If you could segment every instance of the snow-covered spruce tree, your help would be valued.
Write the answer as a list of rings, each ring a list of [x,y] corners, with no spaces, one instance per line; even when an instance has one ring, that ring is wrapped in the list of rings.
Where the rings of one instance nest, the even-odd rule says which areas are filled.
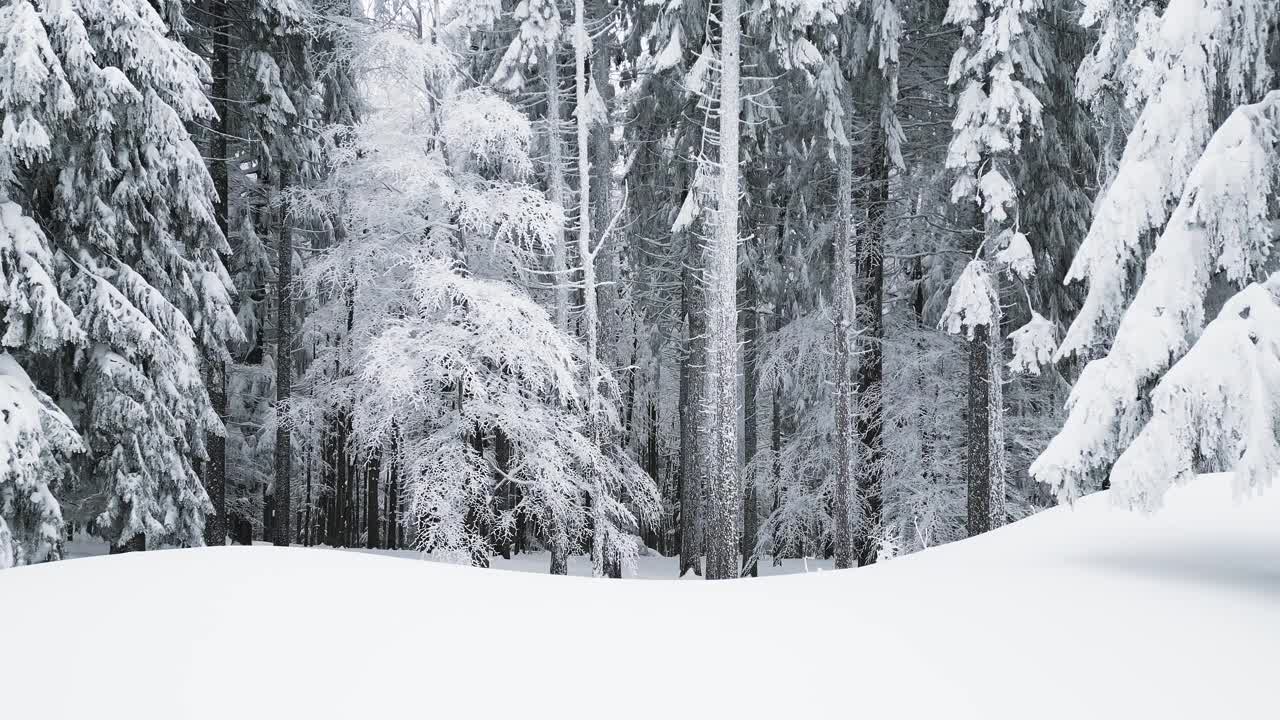
[[[1272,90],[1256,103],[1239,105],[1214,133],[1183,183],[1183,192],[1146,263],[1145,273],[1132,302],[1123,312],[1108,354],[1088,364],[1070,395],[1068,423],[1032,467],[1032,472],[1068,502],[1089,489],[1088,480],[1106,470],[1118,500],[1150,509],[1158,506],[1167,488],[1205,470],[1234,470],[1238,494],[1267,488],[1280,470],[1278,388],[1275,324],[1278,278],[1272,273],[1280,210],[1275,194],[1280,185],[1280,91]],[[1216,319],[1204,327],[1218,288],[1251,283],[1218,310]],[[1142,401],[1153,384],[1149,405]]]
[[[143,547],[144,543],[200,544],[205,516],[211,507],[195,467],[205,457],[205,436],[223,431],[210,406],[200,372],[201,354],[225,355],[224,344],[240,336],[229,307],[228,280],[218,255],[227,248],[214,216],[211,180],[184,124],[212,115],[202,87],[208,69],[172,36],[183,24],[180,6],[166,6],[170,27],[150,3],[36,3],[20,0],[0,9],[0,36],[4,37],[0,74],[4,79],[3,184],[11,202],[46,230],[58,290],[83,332],[67,363],[42,363],[35,383],[67,407],[90,452],[81,481],[97,532],[116,549]]]
[[[1113,472],[1111,466],[1151,417],[1147,391],[1195,342],[1212,307],[1209,288],[1258,279],[1270,255],[1266,205],[1275,201],[1257,193],[1269,161],[1266,117],[1274,123],[1271,97],[1264,95],[1275,79],[1276,1],[1260,0],[1227,4],[1197,0],[1175,0],[1159,16],[1151,7],[1138,12],[1133,51],[1119,71],[1128,77],[1128,102],[1140,109],[1112,181],[1099,198],[1092,224],[1066,280],[1088,280],[1088,292],[1081,311],[1065,336],[1057,357],[1086,356],[1107,347],[1107,354],[1089,363],[1069,395],[1067,423],[1032,467],[1032,474],[1067,502],[1101,485]],[[1259,226],[1235,225],[1246,217]],[[1228,172],[1226,163],[1243,163]]]
[[[952,202],[971,201],[978,205],[973,222],[982,224],[977,252],[955,283],[941,324],[951,333],[964,333],[970,341],[968,444],[966,465],[969,535],[977,535],[1005,522],[1005,440],[1004,436],[1002,311],[997,275],[1003,268],[1024,281],[1034,272],[1034,259],[1028,240],[1018,227],[1017,192],[1009,180],[1016,176],[1012,168],[1026,132],[1036,132],[1040,124],[1041,104],[1027,84],[1043,81],[1031,36],[1034,31],[1038,1],[987,2],[983,0],[952,0],[945,21],[963,28],[964,40],[952,59],[949,83],[959,88],[953,136],[945,165],[959,174],[952,191]],[[1015,361],[1042,356],[1054,337],[1052,325],[1034,313],[1030,325],[1014,334]]]
[[[49,244],[36,222],[16,204],[0,196],[0,270],[6,280],[0,295],[5,352],[0,352],[0,471],[0,569],[57,558],[63,519],[54,492],[66,473],[71,456],[84,448],[68,416],[45,394],[36,387],[9,348],[30,359],[43,358],[84,337],[76,318],[61,299],[50,275],[53,259]],[[0,175],[13,171],[6,158],[0,161]],[[7,144],[0,152],[13,150]]]

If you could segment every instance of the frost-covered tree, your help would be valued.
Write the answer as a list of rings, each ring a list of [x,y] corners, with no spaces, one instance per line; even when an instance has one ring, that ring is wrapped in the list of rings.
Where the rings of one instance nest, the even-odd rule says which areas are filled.
[[[8,351],[0,353],[0,397],[3,403],[0,440],[0,568],[57,558],[63,517],[54,493],[66,472],[66,465],[73,454],[83,451],[83,444],[66,414],[30,380],[17,358]],[[71,309],[62,302],[50,273],[54,262],[49,243],[37,224],[15,203],[5,200],[0,201],[0,269],[5,279],[0,298],[4,310],[2,345],[29,357],[55,352],[84,336]]]
[[[962,214],[981,226],[978,249],[955,283],[941,322],[951,334],[965,333],[970,342],[968,442],[966,465],[968,492],[968,530],[972,536],[1005,523],[1006,467],[1004,430],[1002,312],[998,274],[1003,268],[1024,281],[1035,271],[1034,258],[1027,237],[1020,231],[1013,165],[1026,133],[1038,131],[1041,120],[1041,103],[1029,86],[1043,81],[1035,39],[1036,0],[1005,2],[954,0],[947,9],[946,22],[962,27],[964,39],[952,59],[948,83],[959,88],[952,137],[946,160],[947,167],[959,173],[952,189],[952,202],[972,201],[980,212]],[[1032,331],[1015,333],[1015,357],[1025,357],[1021,346],[1027,342],[1045,342],[1044,327],[1034,315]]]
[[[195,467],[205,458],[205,436],[223,431],[206,394],[200,370],[202,355],[225,356],[225,345],[240,335],[230,310],[229,281],[220,259],[227,245],[214,217],[212,182],[185,124],[210,117],[212,109],[202,90],[208,68],[172,36],[185,27],[180,6],[169,5],[163,18],[153,5],[142,2],[34,3],[22,0],[0,9],[3,138],[0,142],[0,183],[10,202],[44,228],[51,253],[48,272],[79,327],[60,330],[75,350],[60,355],[66,362],[40,363],[35,383],[67,409],[89,452],[77,493],[87,496],[97,532],[117,549],[152,543],[200,544],[205,517],[211,506]]]
[[[1121,80],[1137,116],[1111,183],[1099,198],[1090,230],[1072,264],[1067,280],[1087,280],[1089,292],[1055,357],[1087,357],[1106,347],[1107,354],[1088,364],[1070,394],[1066,425],[1032,467],[1032,473],[1067,501],[1101,485],[1112,472],[1111,466],[1151,417],[1147,399],[1150,388],[1195,342],[1212,307],[1210,289],[1233,283],[1241,286],[1261,277],[1272,241],[1265,223],[1275,215],[1265,189],[1274,180],[1273,99],[1265,94],[1275,78],[1276,2],[1268,0],[1223,4],[1198,0],[1176,0],[1159,13],[1152,6],[1124,14],[1133,25],[1107,31],[1130,37],[1134,50],[1111,70],[1111,81]],[[1113,15],[1092,7],[1083,20]]]
[[[314,323],[350,322],[350,341],[338,354],[320,353],[306,379],[313,404],[338,395],[352,404],[352,449],[394,460],[405,488],[417,544],[423,550],[480,564],[523,522],[536,527],[547,547],[561,541],[576,548],[594,528],[613,551],[628,561],[637,553],[630,533],[638,515],[653,515],[657,502],[653,485],[635,464],[602,448],[591,428],[617,429],[616,385],[610,372],[597,366],[588,385],[590,357],[522,287],[564,228],[563,210],[530,185],[532,128],[527,118],[490,91],[465,86],[453,55],[441,45],[387,33],[370,34],[354,63],[367,86],[370,117],[349,128],[349,139],[332,153],[333,168],[324,184],[296,195],[298,204],[314,214],[328,211],[340,196],[346,240],[325,252],[305,273],[314,295],[332,297],[314,316]],[[350,375],[326,374],[335,361],[354,369]]]
[[[1079,497],[1099,474],[1108,474],[1119,499],[1150,508],[1158,505],[1167,487],[1205,470],[1235,470],[1238,492],[1267,488],[1280,466],[1276,448],[1276,393],[1274,320],[1275,278],[1266,279],[1275,262],[1276,224],[1280,216],[1275,193],[1280,184],[1280,91],[1272,90],[1255,103],[1238,105],[1211,137],[1182,184],[1183,191],[1147,261],[1141,285],[1121,316],[1108,354],[1089,363],[1069,396],[1067,424],[1031,468],[1037,479],[1049,484],[1065,502]],[[1213,293],[1229,286],[1246,287],[1222,306],[1206,328],[1205,319],[1214,311]],[[1139,124],[1124,156],[1144,141]],[[1100,213],[1094,225],[1109,220]]]

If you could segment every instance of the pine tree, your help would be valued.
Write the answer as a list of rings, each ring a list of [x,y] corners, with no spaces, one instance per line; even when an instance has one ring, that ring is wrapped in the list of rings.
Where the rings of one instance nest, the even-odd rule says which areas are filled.
[[[1130,104],[1141,107],[1112,181],[1099,198],[1092,223],[1066,279],[1089,281],[1083,308],[1067,332],[1055,358],[1094,355],[1099,347],[1109,351],[1086,366],[1070,395],[1066,424],[1032,466],[1031,473],[1066,502],[1094,489],[1115,472],[1111,466],[1151,418],[1147,391],[1195,342],[1205,321],[1211,272],[1221,268],[1227,281],[1242,285],[1261,278],[1260,260],[1269,246],[1265,231],[1238,229],[1230,219],[1247,216],[1264,227],[1268,213],[1258,192],[1269,170],[1266,133],[1253,127],[1269,116],[1267,91],[1276,73],[1274,25],[1278,4],[1272,0],[1254,0],[1224,6],[1199,0],[1173,1],[1158,19],[1150,9],[1143,10],[1132,31],[1137,52],[1119,70],[1131,79],[1126,87]],[[1217,169],[1227,154],[1245,153],[1230,177],[1251,179],[1238,186],[1226,181]],[[1237,108],[1214,132],[1223,108]],[[1145,273],[1133,272],[1145,262]]]
[[[1267,276],[1275,241],[1271,227],[1277,218],[1273,195],[1280,182],[1280,91],[1270,91],[1258,103],[1239,105],[1213,135],[1184,183],[1184,191],[1147,262],[1147,271],[1133,299],[1122,315],[1108,354],[1088,364],[1071,394],[1067,424],[1031,468],[1038,480],[1049,483],[1063,500],[1072,500],[1086,489],[1085,480],[1112,457],[1116,459],[1108,474],[1119,498],[1145,508],[1157,508],[1167,487],[1206,470],[1235,470],[1237,492],[1265,489],[1280,466],[1275,433],[1278,414],[1273,400],[1280,378],[1275,373],[1275,338],[1270,323],[1275,314],[1276,278]],[[1217,319],[1202,328],[1209,310],[1211,289],[1224,283],[1244,287],[1218,311]],[[1144,387],[1155,380],[1148,411],[1138,404]]]
[[[84,483],[97,490],[96,529],[116,550],[145,544],[200,544],[210,504],[195,467],[205,459],[206,436],[223,432],[203,385],[200,356],[225,357],[225,345],[240,336],[230,309],[227,277],[219,256],[228,248],[214,216],[212,182],[185,124],[210,118],[212,109],[201,87],[209,72],[201,61],[172,37],[186,27],[178,6],[168,8],[169,26],[148,2],[36,7],[26,0],[6,5],[0,18],[7,81],[2,181],[10,200],[46,229],[58,291],[84,332],[68,362],[41,374],[36,382],[55,399],[76,399],[80,404],[72,420],[90,452]]]
[[[63,517],[54,493],[73,455],[84,450],[83,444],[66,414],[32,382],[15,356],[5,351],[0,354],[0,393],[4,422],[0,429],[0,569],[59,557]],[[78,342],[84,334],[70,308],[61,301],[50,273],[54,261],[48,241],[39,227],[16,203],[0,198],[0,269],[7,280],[0,297],[4,310],[2,344],[30,357],[46,357],[68,343]],[[0,162],[0,174],[12,173],[12,166]],[[11,152],[13,147],[6,143],[3,150]]]
[[[949,83],[961,86],[946,165],[960,172],[952,191],[952,201],[972,200],[978,204],[982,239],[952,291],[942,322],[951,333],[965,332],[970,342],[967,478],[969,535],[977,535],[1006,521],[1005,456],[1001,300],[996,281],[998,268],[1004,267],[1025,280],[1035,269],[1027,238],[1018,230],[1017,192],[1008,178],[1013,177],[1013,160],[1022,145],[1022,133],[1039,129],[1041,104],[1027,84],[1043,81],[1032,38],[1038,3],[1034,0],[994,3],[954,0],[948,9],[946,21],[963,27],[965,41],[953,56]]]

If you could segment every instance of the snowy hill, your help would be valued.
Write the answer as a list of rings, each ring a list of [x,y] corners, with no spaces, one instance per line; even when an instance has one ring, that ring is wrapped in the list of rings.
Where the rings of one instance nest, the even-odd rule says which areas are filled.
[[[1169,494],[1166,508],[1152,518],[1113,508],[1102,494],[983,536],[865,569],[733,582],[618,582],[480,570],[357,553],[256,547],[169,551],[72,561],[0,571],[0,718],[378,718],[382,717],[783,718],[1274,718],[1280,632],[1280,494],[1233,504],[1227,477],[1208,476]]]

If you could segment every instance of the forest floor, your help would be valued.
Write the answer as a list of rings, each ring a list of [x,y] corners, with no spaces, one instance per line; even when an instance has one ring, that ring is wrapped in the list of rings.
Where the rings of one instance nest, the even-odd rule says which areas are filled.
[[[1276,647],[1280,647],[1280,492],[1235,504],[1226,476],[1206,476],[1169,494],[1164,509],[1151,517],[1112,507],[1104,492],[976,538],[861,569],[728,582],[624,582],[490,571],[369,554],[297,548],[236,547],[165,551],[60,562],[0,572],[0,717],[81,718],[419,718],[910,718],[1057,719],[1275,718]]]
[[[665,557],[655,553],[637,558],[636,567],[625,576],[643,579],[671,579],[677,576],[679,569],[679,557]],[[767,557],[760,566],[760,575],[765,577],[828,570],[832,570],[832,560],[819,558],[784,558],[778,566]],[[548,573],[551,553],[545,551],[515,554],[510,560],[496,555],[490,559],[490,568],[529,573]],[[108,555],[108,544],[94,538],[78,538],[64,546],[65,559],[71,559]],[[395,550],[352,548],[339,548],[343,551],[419,560],[425,556],[414,550]],[[591,558],[587,555],[570,556],[569,571],[570,576],[588,577],[592,575]],[[254,547],[270,547],[272,543],[257,541]],[[313,546],[318,550],[333,550],[327,546]]]

